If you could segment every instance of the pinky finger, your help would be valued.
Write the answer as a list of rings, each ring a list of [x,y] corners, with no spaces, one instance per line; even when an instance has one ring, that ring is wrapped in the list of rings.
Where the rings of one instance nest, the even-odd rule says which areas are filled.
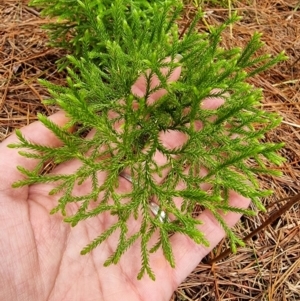
[[[201,260],[224,238],[225,234],[224,230],[209,210],[205,210],[200,214],[198,218],[203,223],[198,228],[205,236],[209,243],[209,247],[197,244],[187,236],[177,233],[171,237],[171,242],[173,246],[173,250],[176,264],[177,278],[178,285],[193,271]],[[239,195],[236,192],[230,191],[230,205],[236,207],[247,209],[250,203],[250,200],[244,197]],[[221,215],[229,227],[233,227],[238,222],[241,217],[241,214],[230,212],[225,214],[221,212]]]

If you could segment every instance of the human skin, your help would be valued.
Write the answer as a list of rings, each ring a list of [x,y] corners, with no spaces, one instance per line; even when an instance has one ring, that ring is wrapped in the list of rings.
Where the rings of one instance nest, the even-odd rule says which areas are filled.
[[[51,196],[47,193],[53,188],[55,184],[41,184],[12,189],[12,183],[25,178],[15,167],[22,166],[30,170],[36,166],[37,161],[22,157],[16,149],[9,149],[6,145],[19,142],[17,136],[13,134],[0,144],[0,300],[74,301],[79,300],[89,301],[100,300],[148,301],[169,300],[173,292],[198,264],[218,243],[224,236],[224,231],[210,212],[206,210],[198,217],[202,222],[199,228],[205,235],[210,244],[209,247],[198,245],[185,235],[174,234],[171,239],[176,265],[172,269],[160,250],[150,257],[151,266],[156,276],[156,282],[146,276],[137,281],[137,274],[141,266],[139,244],[135,244],[122,256],[118,264],[103,268],[104,261],[112,254],[118,238],[113,235],[90,253],[86,255],[80,255],[81,249],[107,228],[109,219],[103,214],[79,224],[73,228],[64,222],[61,214],[49,215],[49,211],[56,205],[58,196]],[[23,135],[32,142],[58,148],[62,143],[38,121],[20,129]],[[230,205],[246,209],[249,205],[249,200],[232,191],[230,195]],[[163,142],[166,146],[174,147],[174,143],[183,143],[184,137],[173,132],[162,135]],[[69,173],[80,163],[73,160],[57,167],[53,172]],[[231,228],[242,217],[235,213],[220,214]],[[69,120],[62,111],[48,117],[61,127]],[[223,103],[223,99],[208,99],[202,106],[207,109],[218,107]],[[143,80],[139,79],[132,88],[132,92],[137,95],[143,95],[145,88]],[[119,189],[126,191],[130,183],[121,177]],[[155,101],[166,92],[162,90],[152,95],[150,101]],[[180,72],[179,67],[170,76],[169,81],[178,79]],[[128,226],[130,232],[137,226],[137,221],[131,220]],[[164,158],[157,153],[156,162],[161,165]],[[81,194],[88,188],[83,184]]]

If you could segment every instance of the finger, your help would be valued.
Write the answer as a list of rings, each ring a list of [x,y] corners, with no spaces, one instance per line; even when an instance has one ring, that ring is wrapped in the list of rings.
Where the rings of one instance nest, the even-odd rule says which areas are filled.
[[[3,190],[10,189],[12,184],[17,181],[25,179],[24,177],[16,168],[16,166],[22,166],[25,168],[30,170],[34,168],[38,162],[37,160],[25,158],[19,154],[19,149],[11,149],[7,147],[10,144],[15,144],[19,143],[19,140],[15,133],[14,133],[0,144],[0,171],[6,171],[7,178],[0,181],[0,191]],[[61,143],[57,137],[39,121],[37,121],[21,129],[22,134],[24,135],[26,139],[33,143],[44,145],[52,147],[57,147],[61,145]],[[50,120],[60,126],[63,126],[68,120],[64,113],[65,112],[60,111],[49,117]]]
[[[173,248],[174,256],[176,264],[177,280],[178,285],[194,270],[199,263],[221,240],[225,235],[224,230],[209,210],[205,210],[199,215],[198,219],[204,223],[197,228],[205,235],[210,244],[209,247],[197,244],[188,237],[184,235],[177,233],[171,237],[171,241]],[[236,192],[231,191],[229,195],[229,200],[230,206],[246,209],[250,205],[250,200],[237,194]],[[221,212],[221,215],[229,227],[232,227],[240,220],[241,214],[229,212],[225,214]]]
[[[133,94],[140,98],[145,96],[145,95],[147,91],[147,81],[145,75],[141,75],[137,80],[135,84],[133,85],[131,90]],[[176,81],[179,79],[181,71],[181,67],[180,66],[176,68],[169,75],[170,69],[166,67],[161,69],[161,72],[164,76],[168,76],[167,81],[167,82],[171,82]],[[166,94],[168,92],[164,89],[160,89],[150,94],[149,98],[147,100],[148,105],[150,105],[157,100]],[[150,90],[152,90],[156,88],[160,85],[160,80],[159,80],[157,75],[153,74],[150,85]],[[167,58],[166,61],[170,61],[170,58]],[[175,61],[179,61],[179,56],[177,60]],[[149,70],[148,73],[150,72]]]
[[[173,130],[170,130],[159,133],[159,139],[163,147],[170,150],[182,147],[187,141],[189,137],[185,133],[178,131]],[[218,108],[225,103],[225,99],[221,97],[211,97],[203,100],[201,104],[201,109],[208,110],[213,110]],[[167,157],[157,150],[153,158],[158,166],[164,166],[168,161]],[[165,168],[161,173],[161,175],[155,174],[154,178],[158,183],[162,182],[168,173],[171,168]],[[196,130],[199,131],[202,129],[202,123],[200,120],[196,120],[194,125]],[[215,89],[211,91],[212,96],[215,92],[216,93],[220,91]],[[213,121],[213,115],[211,119]]]
[[[213,89],[210,93],[211,96],[208,98],[204,99],[202,103],[201,104],[201,108],[204,109],[208,110],[211,109],[211,110],[219,108],[220,106],[224,104],[225,100],[223,97],[218,96],[218,97],[212,95],[220,94],[222,91],[219,89]],[[228,96],[228,93],[225,93],[224,96]]]

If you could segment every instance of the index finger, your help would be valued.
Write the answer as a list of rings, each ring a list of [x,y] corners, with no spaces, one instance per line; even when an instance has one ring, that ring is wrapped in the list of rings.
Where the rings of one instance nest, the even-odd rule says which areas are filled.
[[[135,95],[139,97],[141,97],[145,96],[147,88],[147,81],[144,74],[140,76],[132,87],[131,92]],[[181,71],[181,66],[177,66],[170,74],[170,68],[164,67],[166,68],[161,68],[161,72],[164,76],[168,76],[167,81],[167,82],[171,82],[176,81],[179,79]],[[151,104],[166,94],[168,92],[164,89],[160,89],[150,94],[149,98],[147,100],[148,105]],[[151,79],[150,90],[154,89],[160,85],[160,81],[157,75],[155,74],[154,73]],[[176,59],[177,62],[180,59],[179,54]],[[167,58],[166,61],[170,61],[170,58]]]

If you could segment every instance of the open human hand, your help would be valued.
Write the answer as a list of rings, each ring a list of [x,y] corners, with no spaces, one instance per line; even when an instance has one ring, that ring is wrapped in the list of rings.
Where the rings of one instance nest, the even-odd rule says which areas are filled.
[[[113,235],[90,253],[84,256],[79,254],[82,248],[107,228],[108,217],[103,214],[79,224],[72,229],[69,224],[64,223],[61,214],[49,215],[49,211],[56,205],[57,196],[49,196],[49,191],[54,188],[53,184],[41,184],[28,186],[16,189],[11,187],[13,183],[24,178],[15,167],[19,165],[29,169],[36,167],[37,161],[22,157],[17,150],[7,148],[8,144],[17,143],[18,139],[14,133],[0,144],[0,300],[74,301],[79,300],[90,301],[95,300],[108,301],[121,300],[127,301],[156,300],[169,300],[173,292],[191,272],[208,252],[214,248],[224,235],[224,231],[210,212],[206,209],[198,218],[204,223],[198,227],[205,235],[210,244],[209,248],[198,245],[189,238],[178,233],[174,234],[171,239],[176,264],[176,268],[171,268],[160,250],[150,257],[151,266],[156,276],[156,282],[145,277],[137,281],[137,275],[140,268],[140,251],[138,243],[134,244],[121,258],[119,264],[103,267],[104,261],[110,256],[114,249],[117,237]],[[21,129],[25,137],[32,142],[53,147],[60,147],[60,141],[38,121]],[[230,205],[235,207],[248,208],[249,200],[231,191],[230,196]],[[58,166],[53,172],[67,173],[77,167],[80,162],[72,161]],[[163,143],[171,147],[175,143],[180,143],[181,136],[176,137],[176,133],[168,133],[163,135]],[[59,112],[49,117],[52,121],[60,126],[64,125],[68,120],[63,112]],[[230,212],[222,216],[231,228],[240,218],[239,214]],[[215,108],[222,104],[222,99],[217,98],[204,101],[204,108]],[[133,93],[140,94],[145,90],[143,81],[139,79],[132,89]],[[121,177],[119,189],[126,191],[130,183]],[[181,72],[178,67],[171,76],[169,80],[176,80]],[[163,95],[165,91],[157,91],[152,97],[153,102]],[[157,156],[158,164],[164,159]],[[135,227],[136,220],[129,227]],[[87,189],[83,185],[80,189]]]

